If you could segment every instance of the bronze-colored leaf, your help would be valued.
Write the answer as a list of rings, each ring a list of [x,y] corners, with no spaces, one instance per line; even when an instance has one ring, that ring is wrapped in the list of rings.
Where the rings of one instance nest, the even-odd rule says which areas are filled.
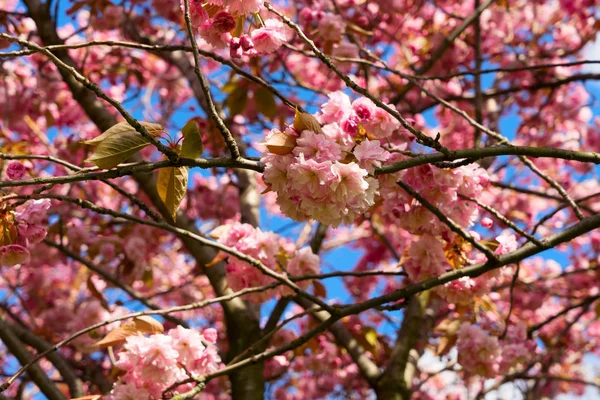
[[[284,132],[277,132],[268,139],[265,145],[270,152],[274,154],[281,155],[285,155],[291,153],[296,146],[296,137],[291,134]]]
[[[141,333],[146,334],[156,334],[164,332],[164,328],[160,322],[148,316],[141,316],[133,319],[133,321],[126,323],[110,332],[101,340],[95,343],[94,346],[99,347],[112,347],[124,343],[128,337]]]
[[[443,356],[449,353],[449,352],[456,343],[458,339],[456,335],[450,335],[442,337],[441,337],[438,345],[436,351],[436,355],[439,356]]]
[[[160,322],[153,318],[149,316],[140,316],[133,319],[133,323],[138,331],[144,333],[149,334],[153,334],[164,333],[164,327]]]
[[[320,281],[316,280],[314,282],[313,280],[314,289],[314,293],[315,295],[320,297],[325,298],[327,297],[327,291],[325,287]]]
[[[187,191],[188,175],[188,171],[187,167],[169,167],[160,169],[159,171],[157,183],[157,190],[160,197],[170,213],[174,221],[175,220],[177,211]]]
[[[107,334],[104,338],[94,344],[94,346],[99,347],[112,347],[123,343],[126,341],[127,337],[135,335],[138,333],[132,323],[129,323],[115,329]]]
[[[226,253],[219,251],[211,261],[204,265],[204,267],[211,267],[228,258],[228,256]]]
[[[297,109],[295,117],[293,124],[294,129],[299,133],[305,130],[308,130],[319,134],[323,134],[321,126],[317,120],[314,116],[308,113],[300,112]]]

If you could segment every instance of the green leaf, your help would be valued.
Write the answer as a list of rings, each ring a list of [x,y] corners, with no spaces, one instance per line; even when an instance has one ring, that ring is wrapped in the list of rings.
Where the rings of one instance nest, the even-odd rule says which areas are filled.
[[[91,162],[103,169],[109,169],[115,167],[135,154],[149,144],[148,140],[136,131],[124,131],[106,138],[100,142],[92,156],[85,161]]]
[[[108,138],[118,134],[125,134],[131,132],[138,132],[128,122],[122,122],[117,124],[110,128],[100,135],[92,139],[87,141],[83,141],[82,143],[92,145],[96,145]],[[158,136],[162,132],[164,132],[164,128],[159,124],[148,122],[139,121],[139,123],[144,126],[150,135],[154,137]]]
[[[277,105],[273,93],[264,87],[260,87],[254,92],[254,96],[256,104],[256,109],[260,112],[267,117],[272,120],[276,117],[277,113]]]
[[[188,171],[187,167],[169,167],[160,169],[159,171],[157,183],[157,190],[160,197],[172,216],[173,220],[175,220],[177,211],[187,191],[188,175]]]
[[[181,151],[180,156],[184,158],[190,158],[194,159],[198,157],[202,154],[203,150],[203,145],[200,131],[197,124],[195,120],[190,120],[184,127],[182,130],[183,139]]]
[[[311,131],[318,134],[323,134],[322,128],[319,123],[314,116],[308,113],[299,112],[297,109],[295,117],[293,124],[294,129],[299,133],[303,132],[305,130]]]
[[[236,86],[234,90],[229,95],[226,100],[227,107],[229,108],[231,116],[237,115],[242,113],[246,106],[248,99],[248,92],[247,87]]]

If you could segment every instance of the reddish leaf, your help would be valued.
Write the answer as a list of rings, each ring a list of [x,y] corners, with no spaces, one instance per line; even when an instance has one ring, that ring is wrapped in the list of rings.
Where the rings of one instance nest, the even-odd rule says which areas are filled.
[[[314,290],[314,294],[317,296],[325,298],[327,297],[327,291],[324,285],[319,281],[315,280],[314,282],[313,280]]]

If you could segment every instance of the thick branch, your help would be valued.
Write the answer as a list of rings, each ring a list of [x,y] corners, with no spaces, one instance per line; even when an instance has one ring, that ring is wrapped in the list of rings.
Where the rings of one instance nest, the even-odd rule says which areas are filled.
[[[83,385],[81,381],[74,371],[70,364],[58,353],[53,353],[48,355],[48,359],[54,366],[61,375],[68,387],[71,397],[80,397],[84,395]],[[7,323],[18,338],[24,343],[34,348],[39,352],[45,351],[51,348],[51,345],[43,339],[33,333],[18,325]]]
[[[245,303],[240,298],[232,296],[230,300],[222,302],[228,331],[228,335],[231,339],[230,347],[234,350],[241,345],[245,345],[246,338],[259,337],[260,333],[257,317],[250,313]],[[60,69],[62,76],[72,92],[74,97],[100,131],[105,131],[116,123],[115,118],[96,97],[71,75],[71,71]],[[207,247],[184,235],[181,239],[188,249],[198,265],[206,274],[217,296],[226,297],[235,294],[228,286],[225,275],[224,263],[220,263],[209,268],[203,267],[212,261],[216,255],[216,251]],[[38,32],[44,46],[62,44],[62,40],[58,36],[46,8],[37,0],[26,0],[25,2],[38,28]],[[170,214],[164,205],[156,190],[156,179],[152,174],[140,172],[133,176],[154,205],[166,219],[171,219]],[[180,212],[176,223],[179,228],[197,233],[195,224]],[[54,54],[59,61],[73,67],[77,66],[66,50],[56,50]],[[254,387],[256,374],[252,374],[245,378],[251,384],[247,387]],[[253,326],[257,328],[253,331],[249,329],[244,333],[244,329]],[[254,393],[262,392],[264,388],[260,387]]]
[[[27,365],[32,359],[31,355],[24,345],[18,338],[11,328],[9,324],[5,319],[1,318],[0,321],[0,338],[10,353],[16,357],[21,365]],[[50,400],[66,400],[66,397],[58,389],[52,380],[48,378],[43,370],[39,366],[35,365],[28,368],[28,374],[46,397]]]

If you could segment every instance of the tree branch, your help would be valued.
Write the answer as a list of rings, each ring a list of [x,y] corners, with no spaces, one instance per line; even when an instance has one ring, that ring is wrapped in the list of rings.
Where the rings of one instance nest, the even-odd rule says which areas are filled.
[[[18,338],[7,321],[2,317],[0,317],[0,338],[12,355],[16,357],[21,365],[28,365],[32,359],[30,352],[26,349],[24,345]],[[43,370],[39,366],[35,365],[28,368],[28,374],[46,397],[50,400],[66,400],[66,397],[58,389],[54,383],[48,378]]]

